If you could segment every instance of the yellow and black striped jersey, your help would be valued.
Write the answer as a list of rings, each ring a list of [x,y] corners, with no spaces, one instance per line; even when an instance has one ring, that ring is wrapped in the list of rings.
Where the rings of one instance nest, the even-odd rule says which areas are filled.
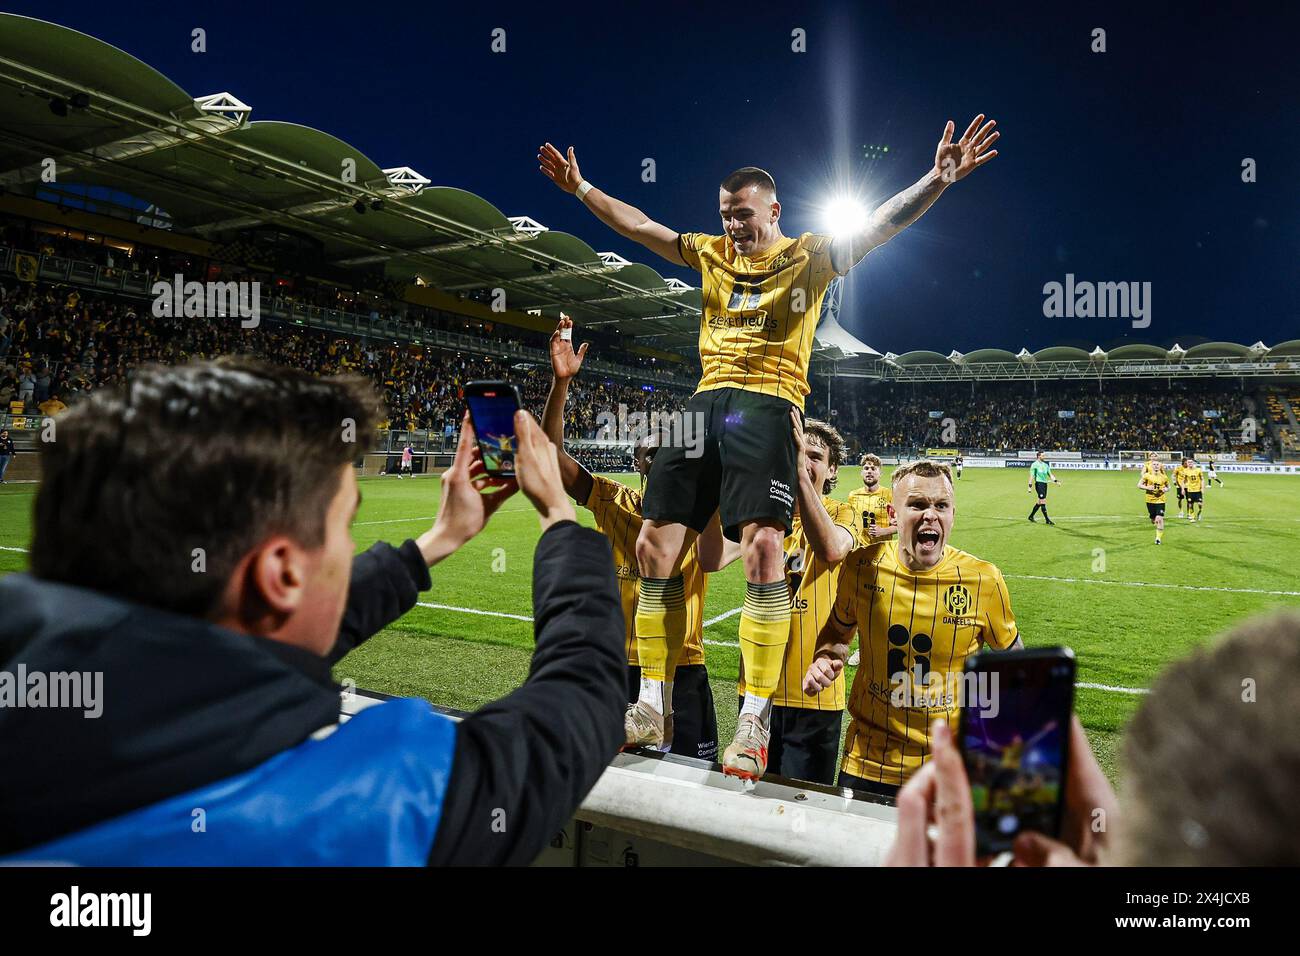
[[[955,692],[966,658],[985,645],[1006,650],[1019,637],[1003,575],[995,565],[947,545],[939,564],[927,572],[912,572],[899,561],[896,541],[888,541],[854,551],[843,563],[834,613],[840,625],[858,627],[861,662],[849,695],[850,724],[845,745],[844,771],[883,784],[900,785],[926,761],[930,751],[930,725],[942,716],[954,727],[961,706]]]
[[[832,685],[811,698],[802,692],[802,682],[815,652],[818,635],[828,619],[835,602],[842,561],[832,565],[817,556],[809,544],[800,517],[797,513],[793,520],[791,533],[784,540],[784,566],[791,597],[791,631],[782,672],[773,699],[774,705],[819,710],[842,710],[845,706],[845,682],[843,672]],[[849,504],[825,497],[821,500],[833,522],[849,531],[856,543],[861,537],[855,512]]]
[[[873,525],[889,526],[890,522],[888,507],[892,502],[892,487],[879,486],[873,491],[869,491],[863,486],[848,494],[848,501],[855,511],[861,532],[861,543],[865,546],[874,543],[867,534]]]
[[[831,237],[807,232],[796,238],[783,238],[760,256],[749,258],[738,255],[729,237],[686,232],[679,237],[679,251],[685,263],[701,272],[703,309],[699,345],[703,373],[697,392],[734,387],[780,397],[802,409],[809,389],[808,370],[814,335],[826,291],[837,274],[831,262]]]
[[[1199,492],[1203,491],[1204,473],[1197,467],[1186,469],[1184,480],[1185,490],[1189,492]]]
[[[1143,477],[1143,481],[1146,485],[1146,502],[1151,504],[1164,503],[1170,482],[1168,476],[1163,469],[1156,471],[1146,471]]]
[[[638,660],[634,629],[639,577],[635,546],[642,524],[642,496],[638,491],[608,478],[592,475],[592,488],[585,505],[593,514],[597,527],[611,542],[626,626],[625,637],[628,666],[637,666]],[[703,664],[705,660],[702,645],[703,614],[707,580],[699,561],[697,544],[693,544],[683,560],[682,571],[687,617],[687,634],[679,665]]]

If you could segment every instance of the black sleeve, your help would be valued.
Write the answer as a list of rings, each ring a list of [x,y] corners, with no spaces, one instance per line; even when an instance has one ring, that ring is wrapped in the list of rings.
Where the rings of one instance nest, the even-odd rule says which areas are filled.
[[[471,715],[459,724],[451,773],[437,834],[429,856],[430,865],[527,865],[570,818],[624,742],[622,718],[626,703],[626,667],[623,617],[610,544],[603,535],[572,522],[560,522],[541,536],[534,559],[533,594],[536,646],[528,679],[518,690]]]
[[[409,539],[398,548],[380,541],[353,559],[348,596],[337,640],[327,657],[332,665],[377,632],[403,615],[413,607],[419,592],[428,589],[431,584],[429,570],[415,541]]]

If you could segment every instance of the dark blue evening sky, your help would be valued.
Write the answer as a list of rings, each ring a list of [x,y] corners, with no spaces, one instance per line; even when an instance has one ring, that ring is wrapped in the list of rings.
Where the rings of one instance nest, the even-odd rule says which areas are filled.
[[[786,234],[819,229],[818,205],[839,182],[879,202],[926,171],[946,119],[964,124],[981,110],[1000,122],[999,157],[945,194],[927,216],[859,266],[848,283],[843,323],[878,350],[1113,344],[1119,341],[1281,340],[1300,336],[1300,55],[1300,15],[1295,4],[1218,5],[1128,3],[1111,6],[883,3],[687,4],[282,4],[64,3],[8,3],[8,11],[53,20],[111,42],[163,72],[193,95],[229,90],[254,107],[253,119],[278,119],[312,125],[347,140],[382,166],[409,164],[436,182],[473,190],[510,215],[523,214],[698,285],[699,279],[614,236],[537,172],[534,148],[544,140],[576,146],[585,177],[678,230],[717,230],[716,183],[735,166],[762,165],[777,178]],[[1152,325],[1139,332],[1122,319],[1044,319],[1042,286],[1069,273],[1083,280],[1152,282]],[[208,53],[190,53],[190,29],[207,29]],[[1240,164],[1248,156],[1258,163],[1258,182],[1242,183]],[[863,144],[888,144],[889,154],[874,162],[863,158]],[[490,52],[491,29],[507,30],[507,53]],[[1106,29],[1107,53],[1089,51],[1094,27]],[[794,28],[807,30],[807,53],[790,51]],[[641,182],[641,163],[655,159],[658,182]]]

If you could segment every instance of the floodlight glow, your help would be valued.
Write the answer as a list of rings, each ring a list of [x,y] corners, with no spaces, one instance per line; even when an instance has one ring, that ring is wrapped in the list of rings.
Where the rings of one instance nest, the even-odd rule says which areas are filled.
[[[837,197],[826,204],[823,210],[823,221],[825,230],[834,237],[853,235],[863,230],[867,223],[869,214],[865,207],[856,200],[849,197]]]

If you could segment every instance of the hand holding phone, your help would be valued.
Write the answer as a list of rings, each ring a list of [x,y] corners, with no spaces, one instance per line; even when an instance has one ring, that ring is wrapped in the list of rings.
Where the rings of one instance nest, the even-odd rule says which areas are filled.
[[[517,449],[514,416],[522,404],[518,390],[514,385],[503,381],[474,381],[466,384],[464,394],[485,471],[488,476],[504,478],[514,477]]]
[[[989,856],[1011,849],[1021,831],[1034,831],[1055,839],[1060,833],[1069,762],[1075,669],[1073,653],[1067,648],[1042,649],[978,653],[967,659],[958,742],[969,781],[974,815],[977,856]]]

